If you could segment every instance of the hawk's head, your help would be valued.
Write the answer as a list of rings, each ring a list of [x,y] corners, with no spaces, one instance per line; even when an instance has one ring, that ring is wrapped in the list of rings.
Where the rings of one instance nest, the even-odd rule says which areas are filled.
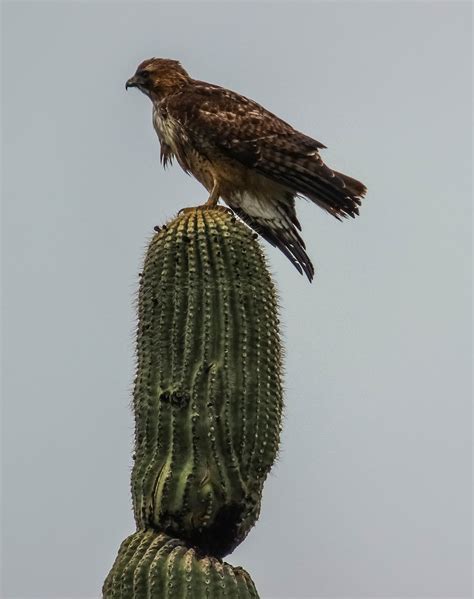
[[[144,61],[139,65],[134,76],[129,79],[126,83],[126,90],[130,87],[137,87],[145,94],[154,99],[160,99],[175,91],[185,84],[190,81],[189,75],[177,60],[158,58],[152,58]]]

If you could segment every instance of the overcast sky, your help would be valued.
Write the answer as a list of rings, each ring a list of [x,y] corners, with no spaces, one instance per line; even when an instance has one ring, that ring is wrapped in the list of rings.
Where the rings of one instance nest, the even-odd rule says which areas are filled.
[[[359,219],[341,224],[302,199],[297,208],[317,274],[312,286],[274,249],[264,245],[280,292],[286,359],[286,408],[280,457],[266,484],[261,517],[255,529],[227,561],[249,570],[263,599],[313,597],[468,597],[471,593],[470,243],[471,9],[469,2],[198,3],[16,2],[3,4],[3,258],[4,337],[3,596],[7,598],[97,598],[121,541],[133,530],[129,485],[133,430],[130,402],[134,367],[135,292],[144,250],[154,228],[185,206],[204,202],[207,192],[176,166],[163,172],[148,99],[135,90],[125,91],[124,84],[140,61],[153,55],[180,59],[192,76],[229,87],[255,99],[328,147],[323,156],[330,165],[365,182],[370,189]]]

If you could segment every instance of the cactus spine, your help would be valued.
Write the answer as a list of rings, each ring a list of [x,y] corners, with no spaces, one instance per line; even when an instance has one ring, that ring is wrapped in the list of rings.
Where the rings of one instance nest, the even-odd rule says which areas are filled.
[[[274,289],[262,252],[251,231],[224,209],[186,210],[154,236],[147,251],[139,288],[137,348],[138,365],[134,391],[135,455],[131,486],[136,524],[139,531],[124,542],[116,562],[104,586],[104,597],[126,597],[112,590],[117,569],[131,559],[127,572],[139,563],[147,564],[154,551],[165,551],[177,557],[172,564],[196,563],[196,573],[202,565],[197,555],[209,555],[205,566],[231,580],[249,577],[211,560],[227,555],[244,539],[258,517],[264,481],[275,459],[278,448],[282,411],[281,356],[277,303]],[[248,583],[245,592],[229,591],[228,597],[257,597],[253,585]],[[153,598],[169,595],[151,594]],[[222,595],[208,594],[209,599]]]

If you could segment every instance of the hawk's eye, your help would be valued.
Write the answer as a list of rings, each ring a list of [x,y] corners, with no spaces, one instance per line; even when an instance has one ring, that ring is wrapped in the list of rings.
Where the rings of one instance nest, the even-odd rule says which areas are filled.
[[[143,70],[139,72],[140,77],[144,79],[147,79],[149,77],[150,73],[148,70]]]

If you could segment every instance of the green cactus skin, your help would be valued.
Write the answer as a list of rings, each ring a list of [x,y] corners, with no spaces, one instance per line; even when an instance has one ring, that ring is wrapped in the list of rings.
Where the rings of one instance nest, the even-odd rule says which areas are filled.
[[[118,555],[103,585],[103,599],[258,599],[258,594],[248,573],[241,568],[235,568],[228,564],[212,557],[201,556],[195,551],[163,533],[148,530],[135,532],[123,542],[119,550]]]
[[[137,529],[153,528],[174,536],[216,557],[224,557],[243,540],[258,517],[263,483],[276,457],[280,435],[282,406],[281,359],[277,302],[274,288],[260,247],[250,230],[224,208],[186,210],[154,236],[149,246],[140,283],[138,310],[138,366],[134,392],[135,431],[135,460],[132,476],[132,492]]]

